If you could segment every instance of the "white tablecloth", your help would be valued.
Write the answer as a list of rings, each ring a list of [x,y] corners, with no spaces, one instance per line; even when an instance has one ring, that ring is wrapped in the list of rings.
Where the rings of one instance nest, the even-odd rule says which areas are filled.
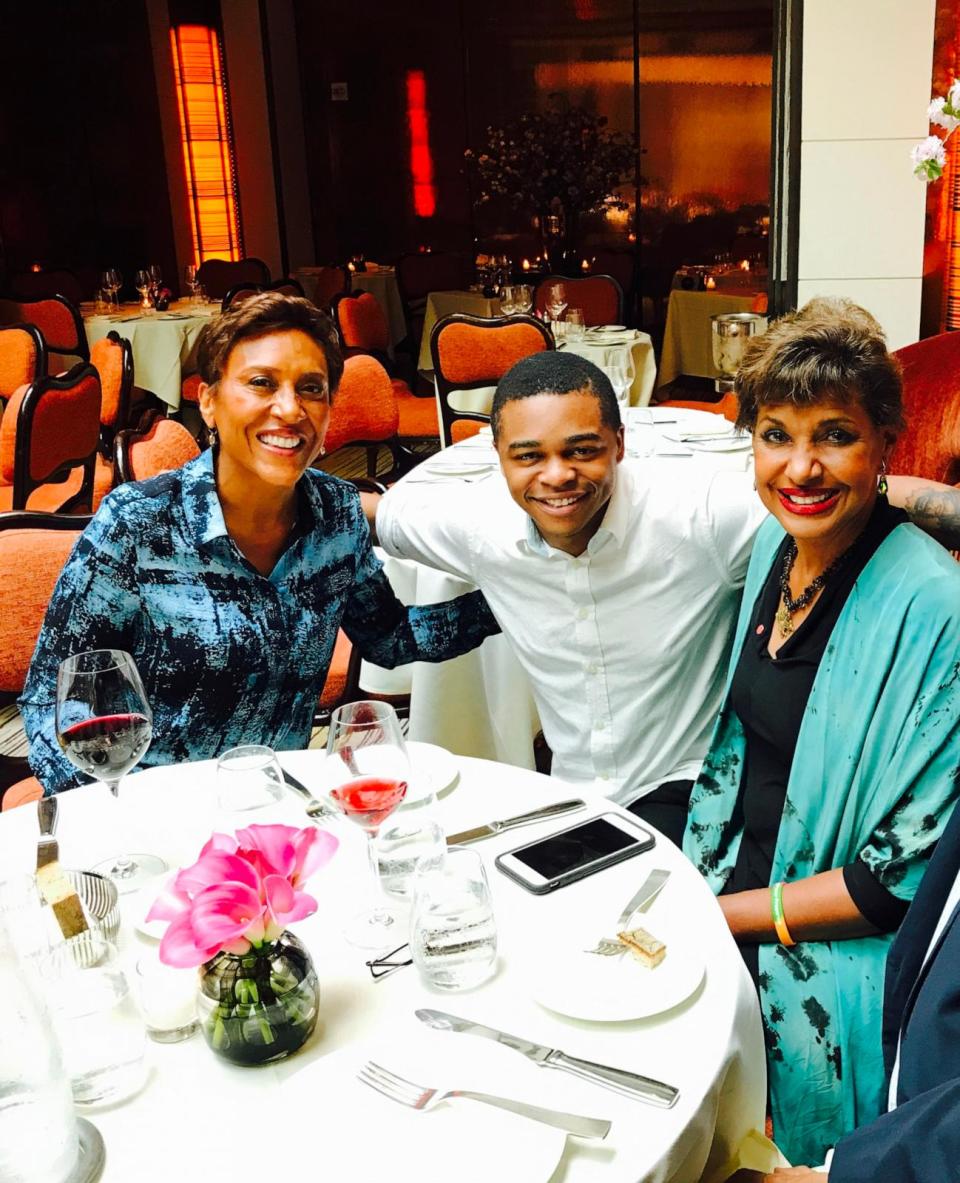
[[[634,378],[631,386],[629,402],[631,406],[648,406],[656,383],[657,368],[650,335],[635,329],[633,340],[627,344],[600,344],[592,341],[589,333],[576,340],[566,339],[563,344],[564,351],[579,355],[592,362],[606,372],[615,359],[621,359],[628,353],[633,366]]]
[[[439,744],[461,754],[496,760],[528,768],[534,768],[533,739],[539,729],[539,720],[527,677],[506,640],[501,635],[487,640],[477,650],[442,664],[417,663],[387,672],[363,662],[360,685],[371,692],[411,694],[410,738]],[[691,466],[743,471],[753,462],[750,449],[718,453],[686,448],[665,438],[679,425],[661,420],[682,412],[637,408],[627,412],[627,450],[636,462],[656,463],[668,481],[682,480]],[[385,570],[399,597],[407,604],[441,602],[473,589],[471,584],[413,562],[385,558]],[[435,481],[436,497],[442,498],[445,485],[441,466],[450,462],[441,457],[421,463],[406,479]],[[497,462],[488,433],[448,448],[443,456],[462,453],[475,461],[486,444],[492,469]],[[683,424],[715,426],[718,418],[710,413],[683,410]],[[502,480],[498,468],[487,480]],[[655,415],[661,426],[652,425]]]
[[[89,314],[83,316],[88,341],[91,345],[112,331],[129,340],[133,349],[134,385],[153,392],[173,409],[179,408],[182,376],[196,370],[196,352],[200,332],[211,317],[219,312],[220,304],[197,305],[184,300],[174,302],[167,312],[140,315],[136,305],[122,306],[118,317]]]
[[[294,928],[311,951],[321,982],[321,1023],[306,1047],[285,1062],[253,1069],[231,1066],[214,1057],[199,1035],[180,1045],[149,1044],[151,1075],[140,1096],[90,1115],[107,1143],[104,1183],[296,1178],[330,1179],[342,1183],[442,1183],[421,1173],[416,1149],[442,1114],[404,1112],[355,1083],[354,1072],[368,1058],[398,1068],[398,1044],[429,1058],[433,1076],[441,1059],[442,1080],[424,1076],[423,1083],[493,1091],[538,1104],[610,1119],[614,1126],[603,1144],[569,1138],[555,1173],[539,1178],[502,1176],[503,1183],[665,1183],[715,1182],[717,1170],[751,1128],[762,1127],[765,1097],[764,1054],[756,995],[715,900],[693,867],[663,838],[652,851],[544,898],[528,894],[493,868],[493,856],[517,844],[516,831],[477,845],[487,865],[500,937],[500,967],[495,979],[469,993],[451,997],[427,991],[411,966],[376,984],[368,977],[363,953],[346,945],[338,931],[367,875],[361,832],[340,821],[334,827],[343,844],[333,860],[309,885],[320,911]],[[537,932],[582,916],[611,921],[651,867],[669,868],[672,876],[646,922],[669,942],[672,931],[693,936],[707,963],[706,980],[689,999],[659,1017],[609,1024],[568,1020],[539,1007],[529,995],[517,956]],[[162,853],[173,866],[192,861],[213,829],[226,829],[231,821],[216,812],[213,763],[150,770],[125,782],[119,807],[99,785],[63,793],[58,833],[63,864],[83,868],[124,846]],[[418,1006],[440,1007],[588,1058],[645,1073],[678,1086],[681,1098],[670,1111],[650,1107],[556,1071],[540,1072],[516,1053],[476,1038],[432,1032],[412,1016]],[[460,759],[460,783],[439,805],[438,817],[448,832],[570,796],[568,787],[529,772]],[[29,871],[35,861],[36,810],[28,806],[0,815],[0,863],[6,872]],[[124,897],[121,954],[127,966],[154,946],[131,928],[140,900]],[[293,795],[274,807],[242,815],[239,824],[305,820]],[[410,1140],[404,1153],[376,1136],[384,1106],[391,1120],[407,1121]],[[283,763],[310,784],[323,755],[285,752]],[[523,837],[535,837],[563,827],[555,821],[524,829]],[[363,1152],[375,1156],[379,1172],[356,1167]],[[443,1179],[458,1177],[455,1162]]]

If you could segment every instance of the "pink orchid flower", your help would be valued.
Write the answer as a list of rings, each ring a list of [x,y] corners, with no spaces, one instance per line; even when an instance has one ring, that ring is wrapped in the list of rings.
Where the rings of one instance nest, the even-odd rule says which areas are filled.
[[[196,862],[170,879],[146,916],[148,920],[167,920],[169,924],[160,946],[160,959],[168,964],[185,967],[200,965],[222,950],[242,955],[251,948],[275,941],[287,925],[315,913],[317,900],[300,889],[308,877],[328,862],[339,845],[336,837],[312,827],[301,829],[278,825],[253,825],[237,832],[236,836],[214,833],[204,846]]]

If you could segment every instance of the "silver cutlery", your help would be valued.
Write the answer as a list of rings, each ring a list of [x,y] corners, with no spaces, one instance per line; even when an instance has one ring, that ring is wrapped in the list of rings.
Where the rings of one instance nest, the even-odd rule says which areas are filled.
[[[566,1131],[580,1137],[604,1139],[612,1126],[609,1121],[575,1115],[493,1095],[465,1090],[440,1090],[419,1085],[409,1081],[372,1062],[367,1062],[358,1073],[358,1079],[391,1100],[419,1111],[428,1111],[443,1101],[461,1098],[477,1101]]]
[[[669,878],[670,871],[662,869],[654,869],[646,877],[638,890],[626,904],[617,921],[616,928],[618,932],[625,929],[630,918],[637,912],[645,912],[650,908]],[[609,956],[621,956],[627,951],[627,946],[620,941],[602,937],[597,946],[585,952]]]
[[[334,808],[315,798],[311,791],[300,781],[286,770],[281,768],[287,787],[292,789],[306,801],[306,813],[311,819],[316,820],[330,821],[337,817],[337,812]]]
[[[569,1055],[558,1049],[547,1047],[475,1022],[432,1009],[418,1009],[415,1013],[419,1020],[434,1029],[471,1034],[495,1041],[524,1055],[539,1067],[556,1068],[626,1096],[664,1108],[672,1108],[680,1093],[675,1087],[627,1070],[590,1061]]]
[[[463,844],[496,835],[510,829],[585,808],[585,802],[580,799],[572,799],[542,807],[536,810],[479,826],[448,836],[447,845]]]

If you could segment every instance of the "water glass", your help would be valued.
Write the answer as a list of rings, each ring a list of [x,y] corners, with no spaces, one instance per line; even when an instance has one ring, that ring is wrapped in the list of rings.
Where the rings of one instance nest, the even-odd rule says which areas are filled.
[[[481,984],[495,973],[497,958],[497,933],[488,884],[482,861],[477,852],[464,847],[451,847],[440,865],[430,864],[418,868],[414,878],[414,896],[410,944],[413,959],[425,984],[437,990],[454,991],[470,989]]]
[[[568,340],[573,341],[579,340],[583,338],[585,330],[585,326],[583,310],[579,308],[572,308],[568,307],[566,312],[565,321],[566,327],[565,334]]]
[[[436,795],[428,789],[419,794],[412,783],[407,794],[396,810],[383,824],[376,839],[377,862],[381,886],[386,894],[398,899],[410,899],[413,893],[413,877],[418,868],[422,870],[439,867],[442,863],[446,852],[446,839],[442,828],[435,819]]]
[[[139,1000],[148,1036],[158,1043],[175,1043],[190,1037],[198,1028],[197,1005],[197,974],[195,970],[169,966],[160,961],[157,952],[139,958],[136,967]]]
[[[217,779],[218,801],[221,808],[228,811],[245,811],[273,804],[281,800],[284,794],[284,783],[282,771],[274,751],[266,745],[243,745],[231,749],[221,755],[217,763]]]
[[[39,960],[38,966],[62,1050],[66,1073],[70,1078],[75,1104],[83,1106],[112,1103],[133,1095],[141,1089],[146,1079],[144,1025],[133,999],[125,976],[119,967],[115,947],[90,930],[60,944]]]

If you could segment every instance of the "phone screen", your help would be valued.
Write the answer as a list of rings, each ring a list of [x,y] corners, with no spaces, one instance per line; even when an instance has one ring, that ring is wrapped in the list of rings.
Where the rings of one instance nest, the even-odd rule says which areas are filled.
[[[516,859],[546,879],[552,879],[606,856],[638,844],[643,839],[639,834],[635,837],[614,826],[602,818],[597,818],[575,828],[513,852]]]

